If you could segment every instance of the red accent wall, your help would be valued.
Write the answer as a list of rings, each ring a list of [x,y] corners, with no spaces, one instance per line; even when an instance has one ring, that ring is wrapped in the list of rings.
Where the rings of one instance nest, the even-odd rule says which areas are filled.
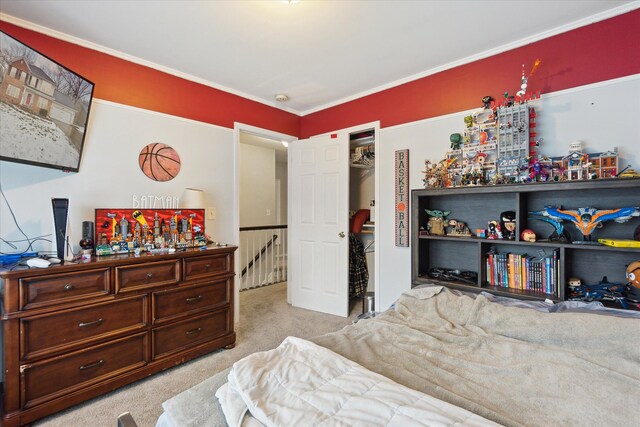
[[[95,84],[94,97],[101,99],[230,128],[234,128],[234,122],[239,122],[295,136],[299,134],[299,116],[235,95],[100,52],[44,35],[0,20],[1,30],[81,75]]]
[[[514,94],[519,90],[522,63],[527,74],[536,58],[540,58],[543,62],[529,82],[528,91],[547,93],[640,73],[640,9],[542,40],[474,62],[460,66],[302,117],[197,83],[32,31],[0,20],[0,29],[96,83],[95,96],[101,99],[231,128],[235,121],[304,138],[334,130],[379,120],[382,128],[479,107],[481,98],[488,94],[499,100],[505,91]]]
[[[540,90],[543,94],[640,73],[640,9],[548,38],[496,55],[435,74],[302,117],[300,130],[302,138],[379,120],[382,128],[480,107],[482,97],[488,94],[499,100],[506,90],[513,95],[520,89],[520,80],[523,63],[527,74],[537,57],[543,61],[528,83],[528,93]]]

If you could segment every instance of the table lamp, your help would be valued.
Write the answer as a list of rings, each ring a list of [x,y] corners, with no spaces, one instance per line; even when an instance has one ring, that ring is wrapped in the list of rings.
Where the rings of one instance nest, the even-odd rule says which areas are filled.
[[[204,198],[204,192],[199,189],[190,188],[186,188],[183,193],[179,200],[178,204],[180,208],[204,208],[205,203]]]

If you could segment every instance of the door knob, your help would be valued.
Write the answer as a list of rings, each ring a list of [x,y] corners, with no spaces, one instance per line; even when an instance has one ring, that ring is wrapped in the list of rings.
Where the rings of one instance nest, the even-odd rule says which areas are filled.
[[[340,238],[344,238],[345,237],[345,233],[343,232],[341,232],[338,234]]]

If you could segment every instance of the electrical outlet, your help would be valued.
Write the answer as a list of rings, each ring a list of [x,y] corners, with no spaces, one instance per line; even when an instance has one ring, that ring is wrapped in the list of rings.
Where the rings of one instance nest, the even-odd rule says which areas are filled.
[[[266,209],[266,216],[270,216],[271,214],[271,209]]]
[[[207,219],[210,220],[215,220],[216,218],[216,207],[208,207],[207,210]]]

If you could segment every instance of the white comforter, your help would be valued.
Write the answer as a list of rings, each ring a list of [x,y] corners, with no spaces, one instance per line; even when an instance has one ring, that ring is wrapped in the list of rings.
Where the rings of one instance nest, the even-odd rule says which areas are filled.
[[[216,392],[229,426],[250,426],[255,425],[278,426],[443,426],[496,426],[497,424],[461,408],[396,383],[353,362],[325,348],[299,338],[289,337],[276,349],[251,355],[235,363],[229,375],[229,382]]]

